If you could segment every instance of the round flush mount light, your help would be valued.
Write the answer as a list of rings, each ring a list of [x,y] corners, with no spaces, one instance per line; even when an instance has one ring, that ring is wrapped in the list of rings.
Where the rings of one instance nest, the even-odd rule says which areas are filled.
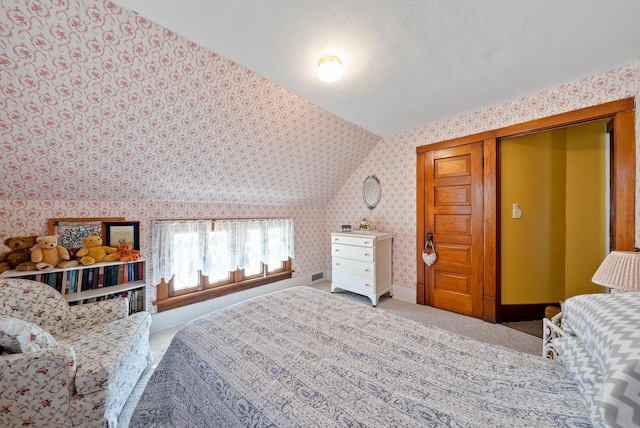
[[[318,77],[322,80],[329,83],[337,81],[341,77],[343,72],[342,61],[338,57],[334,56],[326,56],[321,58],[318,64]]]

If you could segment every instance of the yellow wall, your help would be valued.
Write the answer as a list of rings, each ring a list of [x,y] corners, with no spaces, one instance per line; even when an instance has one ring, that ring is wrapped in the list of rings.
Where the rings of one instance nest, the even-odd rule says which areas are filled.
[[[565,194],[565,143],[564,130],[509,139],[502,141],[500,146],[501,202],[501,282],[502,304],[537,303],[558,301],[564,297],[564,247],[565,225],[564,216]],[[512,219],[512,203],[518,203],[523,215],[520,219]],[[563,212],[560,217],[553,212]]]
[[[501,200],[501,304],[526,304],[555,302],[577,294],[603,292],[603,288],[591,283],[590,279],[605,255],[606,226],[605,221],[605,126],[603,121],[585,125],[503,140],[500,146]],[[522,211],[521,219],[512,219],[512,203],[518,203]]]
[[[606,122],[601,121],[567,129],[566,210],[565,298],[580,294],[604,292],[604,288],[591,282],[591,278],[606,255],[606,236],[608,232],[606,221],[606,167],[604,158]]]

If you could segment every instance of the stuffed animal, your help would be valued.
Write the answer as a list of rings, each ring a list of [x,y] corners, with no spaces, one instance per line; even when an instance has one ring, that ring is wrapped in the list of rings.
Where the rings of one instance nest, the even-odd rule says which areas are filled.
[[[51,271],[54,267],[63,268],[78,266],[77,260],[69,260],[70,256],[66,248],[58,245],[58,239],[59,235],[52,235],[48,236],[40,236],[36,238],[37,245],[32,249],[31,256],[31,261],[36,264],[36,269],[42,271]]]
[[[111,261],[104,258],[109,254],[115,253],[117,250],[116,248],[102,245],[103,242],[100,236],[90,235],[82,239],[82,242],[86,248],[80,249],[76,254],[81,264],[86,265],[91,265],[97,262],[106,261]]]
[[[123,243],[118,246],[118,250],[116,253],[110,254],[105,257],[104,261],[109,261],[118,260],[124,262],[134,261],[139,259],[140,252],[133,249],[133,243]]]
[[[30,264],[30,258],[31,248],[36,245],[36,236],[24,236],[20,237],[12,237],[8,238],[4,241],[4,245],[8,247],[11,251],[7,252],[0,253],[0,273],[8,270],[15,269],[20,265],[24,263]],[[35,269],[35,265],[33,265],[31,270]]]

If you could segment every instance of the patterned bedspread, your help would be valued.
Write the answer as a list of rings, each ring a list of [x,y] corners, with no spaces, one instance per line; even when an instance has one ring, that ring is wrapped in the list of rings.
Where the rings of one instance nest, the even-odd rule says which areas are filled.
[[[130,427],[228,427],[245,426],[268,427],[418,427],[439,426],[462,427],[591,427],[585,404],[569,372],[558,362],[494,346],[395,316],[383,310],[306,287],[297,287],[251,300],[211,313],[189,323],[178,332],[148,383],[131,420]]]

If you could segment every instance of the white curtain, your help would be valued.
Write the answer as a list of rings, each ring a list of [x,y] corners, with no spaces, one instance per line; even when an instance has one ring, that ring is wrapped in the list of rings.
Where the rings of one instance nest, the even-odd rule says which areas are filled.
[[[163,277],[167,282],[175,275],[185,278],[196,276],[198,271],[202,271],[206,275],[211,268],[211,261],[208,236],[211,232],[211,220],[196,220],[194,221],[154,221],[152,228],[152,255],[153,283],[158,284]]]
[[[242,220],[216,220],[215,225],[215,230],[213,234],[214,248],[225,253],[223,258],[213,252],[213,270],[223,269],[218,263],[225,263],[224,269],[231,271],[238,269],[251,269],[261,262],[272,266],[281,264],[282,261],[286,261],[289,257],[294,258],[294,228],[292,219],[272,219]]]
[[[154,221],[152,229],[152,253],[153,283],[158,284],[163,277],[168,282],[174,275],[178,284],[173,285],[176,289],[189,287],[198,284],[199,270],[211,280],[228,278],[228,272],[243,269],[251,273],[259,272],[261,262],[271,266],[278,266],[290,257],[294,259],[294,231],[292,219],[261,219],[259,220],[215,220],[215,231],[211,233],[211,220],[177,221]]]

